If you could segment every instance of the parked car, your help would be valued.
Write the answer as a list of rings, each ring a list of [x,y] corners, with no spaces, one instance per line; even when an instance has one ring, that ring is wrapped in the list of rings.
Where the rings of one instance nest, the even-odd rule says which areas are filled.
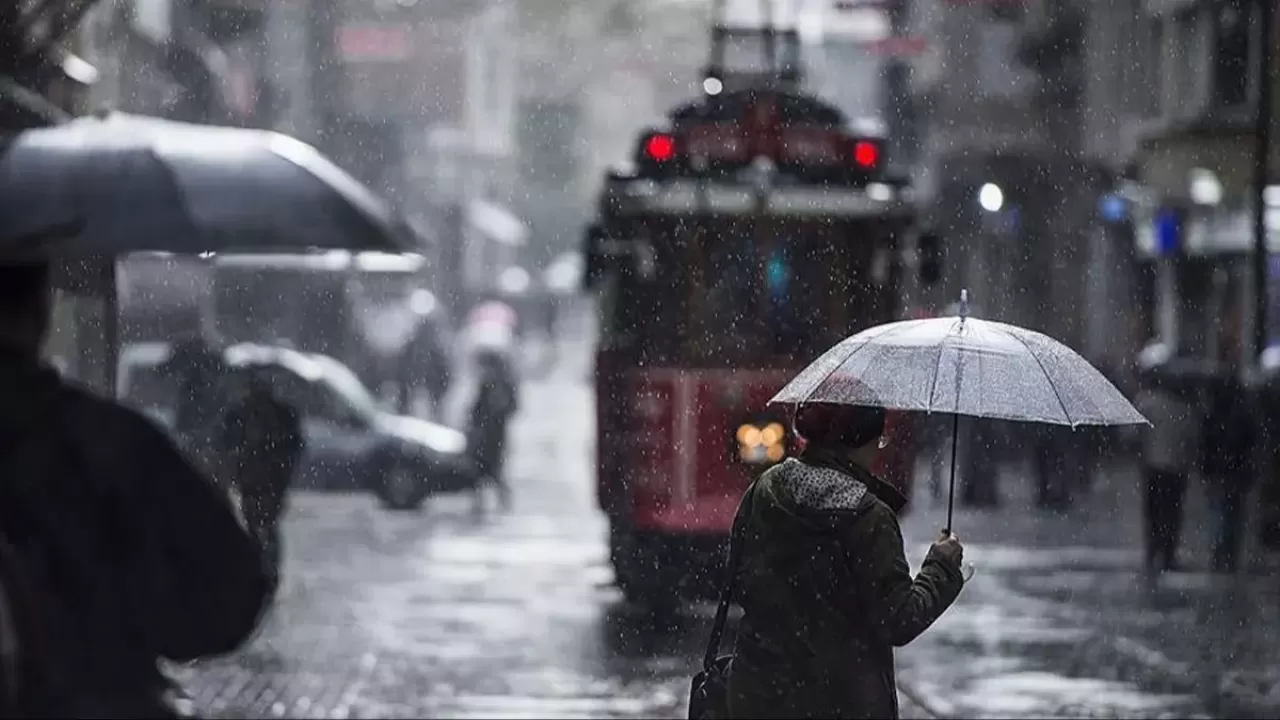
[[[247,369],[260,375],[282,400],[294,406],[301,415],[306,446],[296,481],[296,487],[331,490],[371,489],[388,509],[417,509],[428,497],[438,493],[474,490],[481,481],[470,460],[465,434],[440,424],[387,411],[380,406],[371,392],[347,366],[329,356],[299,352],[283,347],[246,343],[228,347],[223,353],[228,368]],[[177,388],[177,381],[162,370],[172,351],[167,342],[150,342],[131,345],[122,350],[119,371],[120,397],[166,427],[172,427]]]
[[[346,365],[329,356],[302,353],[285,348],[243,343],[225,351],[229,367],[251,369],[268,382],[280,399],[294,406],[301,415],[307,447],[299,472],[298,486],[322,489],[368,488],[390,509],[417,509],[428,496],[440,493],[476,490],[481,481],[469,457],[466,436],[459,431],[422,419],[390,412],[379,405],[373,394]]]

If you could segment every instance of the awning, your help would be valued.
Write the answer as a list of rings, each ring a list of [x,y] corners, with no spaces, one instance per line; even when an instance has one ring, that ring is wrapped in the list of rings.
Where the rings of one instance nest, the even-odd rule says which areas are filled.
[[[482,200],[472,200],[467,207],[467,223],[499,243],[514,246],[522,246],[527,242],[529,231],[525,223],[506,208],[493,202]]]

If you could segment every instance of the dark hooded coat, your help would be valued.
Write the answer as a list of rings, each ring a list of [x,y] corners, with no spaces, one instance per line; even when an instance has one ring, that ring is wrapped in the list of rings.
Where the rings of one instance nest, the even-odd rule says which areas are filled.
[[[958,566],[931,552],[914,580],[910,574],[896,513],[906,500],[895,490],[838,453],[809,448],[799,459],[790,459],[770,469],[754,484],[752,503],[743,503],[744,547],[738,578],[738,598],[743,610],[729,690],[732,718],[898,718],[893,648],[907,644],[928,628],[957,597],[964,583]]]
[[[162,658],[180,662],[232,652],[253,633],[267,598],[268,582],[256,544],[237,519],[227,497],[193,467],[162,431],[140,414],[63,382],[57,374],[20,355],[0,350],[0,531],[24,563],[21,573],[40,603],[25,623],[29,639],[58,668],[44,697],[59,705],[28,712],[45,716],[159,718],[171,713],[163,699],[169,685],[156,664]]]

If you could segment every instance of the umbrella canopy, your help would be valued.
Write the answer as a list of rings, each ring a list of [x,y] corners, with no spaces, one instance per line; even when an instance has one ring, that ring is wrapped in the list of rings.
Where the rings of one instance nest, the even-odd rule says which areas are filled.
[[[274,132],[197,125],[115,113],[21,133],[0,149],[0,255],[28,252],[31,238],[57,237],[54,247],[41,247],[42,252],[112,255],[141,251],[192,253],[244,250],[286,252],[314,249],[406,251],[416,249],[416,234],[366,187],[304,143]]]
[[[897,322],[871,328],[839,343],[795,377],[770,402],[796,404],[808,402],[873,405],[893,409],[1074,426],[1139,424],[1148,422],[1102,374],[1077,353],[1044,334],[1001,323],[959,316]]]

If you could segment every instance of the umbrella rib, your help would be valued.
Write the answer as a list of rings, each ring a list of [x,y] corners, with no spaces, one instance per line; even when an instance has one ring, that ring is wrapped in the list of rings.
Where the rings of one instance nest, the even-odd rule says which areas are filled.
[[[1015,333],[1011,332],[1007,329],[1001,328],[1002,331],[1022,344],[1027,351],[1028,355],[1034,359],[1049,385],[1055,396],[1063,412],[1064,417],[1069,425],[1074,428],[1076,423],[1072,419],[1070,414],[1054,382],[1048,373],[1046,368],[1043,363],[1026,341]]]
[[[950,330],[938,344],[938,354],[935,363],[935,368],[932,380],[930,386],[930,392],[926,402],[925,412],[931,412],[940,374],[942,355],[945,344],[951,337]],[[957,393],[955,408],[958,411],[959,399],[959,394]]]
[[[832,367],[823,377],[823,378],[812,385],[813,391],[814,392],[825,383],[856,354],[870,345],[872,340],[887,336],[906,328],[900,327],[882,333],[870,339],[865,340],[841,360]],[[911,323],[903,323],[906,325]]]

